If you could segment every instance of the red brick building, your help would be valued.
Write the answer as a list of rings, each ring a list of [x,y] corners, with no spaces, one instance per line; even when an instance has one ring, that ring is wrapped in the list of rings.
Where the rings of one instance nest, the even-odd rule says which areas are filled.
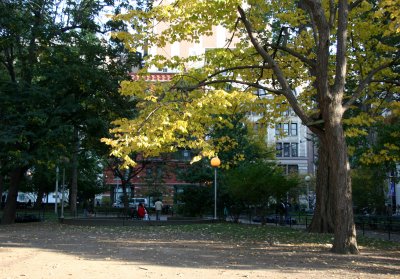
[[[137,167],[133,169],[131,173],[139,172],[130,179],[127,185],[127,192],[128,198],[137,198],[142,197],[148,199],[149,205],[152,206],[158,197],[162,200],[164,205],[172,205],[176,203],[177,194],[182,191],[187,186],[193,185],[177,178],[178,173],[187,167],[192,157],[190,151],[186,150],[182,150],[180,151],[163,157],[149,159],[144,162],[139,162]],[[116,173],[114,169],[109,168],[104,171],[105,184],[109,187],[110,197],[112,203],[120,201],[123,195],[121,178]],[[140,170],[137,168],[143,168]]]

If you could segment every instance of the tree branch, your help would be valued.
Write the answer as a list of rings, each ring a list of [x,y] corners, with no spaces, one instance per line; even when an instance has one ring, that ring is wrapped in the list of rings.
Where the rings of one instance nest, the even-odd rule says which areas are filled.
[[[355,1],[349,5],[349,10],[351,10],[359,6],[364,0],[357,0]]]
[[[334,25],[334,23],[336,16],[336,9],[335,4],[333,0],[330,0],[329,7],[330,5],[330,9],[329,24],[329,25],[331,29]]]
[[[280,46],[276,44],[265,44],[265,46],[281,50],[297,58],[301,61],[309,66],[309,67],[314,68],[315,68],[316,64],[314,60],[310,59],[291,49],[284,46]]]
[[[175,83],[170,89],[171,90],[176,89],[180,90],[185,89],[190,91],[198,88],[204,86],[204,83],[213,78],[221,74],[231,71],[246,69],[262,69],[260,70],[267,69],[271,69],[271,67],[269,66],[249,65],[251,66],[238,66],[226,68],[217,71],[212,74],[208,75],[206,79],[200,80],[194,77],[184,74],[179,76],[184,77],[188,77],[192,79],[196,80],[197,84],[191,87],[182,87],[178,86],[179,82]]]
[[[253,46],[262,58],[270,65],[274,72],[277,76],[283,90],[291,91],[291,89],[286,79],[285,78],[283,73],[279,67],[273,59],[267,52],[259,43],[253,35],[253,29],[250,22],[249,22],[243,9],[239,6],[238,5],[238,10],[241,17],[240,18],[244,25],[251,42]]]
[[[349,108],[357,99],[361,97],[363,91],[370,82],[371,84],[373,76],[382,70],[396,64],[396,61],[399,62],[396,60],[381,65],[370,71],[366,78],[361,81],[355,92],[351,98],[343,105],[344,110],[350,109]]]
[[[347,45],[348,13],[348,5],[347,0],[339,0],[338,11],[338,16],[337,41],[336,62],[335,79],[333,87],[335,93],[343,92],[345,87],[345,83],[347,70],[347,62],[346,53],[347,49]]]
[[[400,81],[396,80],[377,80],[373,79],[372,78],[371,83],[384,83],[391,84],[395,85],[400,86]]]
[[[235,35],[235,32],[233,32],[231,37],[228,41],[226,45],[227,48],[229,48],[231,43],[232,43]],[[237,19],[235,23],[234,31],[235,29],[236,31],[239,21],[239,19]]]
[[[198,87],[196,88],[213,84],[222,83],[234,83],[241,84],[253,87],[253,88],[262,89],[275,94],[280,95],[285,95],[285,91],[279,90],[272,88],[264,86],[258,83],[248,82],[242,80],[230,79],[224,79],[220,80],[216,80],[208,81],[198,84]]]
[[[316,26],[321,34],[324,29],[325,31],[328,25],[329,27],[324,11],[323,7],[322,9],[321,1],[311,0],[302,0],[301,3],[305,5],[309,11],[313,18],[316,23]]]
[[[249,66],[238,66],[222,69],[224,70],[220,70],[216,72],[215,72],[207,77],[208,78],[202,81],[205,81],[218,75],[223,73],[236,70],[249,69],[270,69],[273,67],[266,65],[267,66],[251,65]]]
[[[310,21],[313,32],[313,36],[315,44],[317,45],[318,43],[318,29],[316,25],[316,20],[315,22],[314,16],[309,6],[303,1],[299,1],[299,5],[298,3],[299,8],[305,11],[310,17]]]
[[[281,92],[282,95],[284,95],[295,112],[304,123],[310,122],[310,119],[300,107],[296,98],[287,80],[286,79],[284,74],[280,68],[270,55],[266,51],[259,43],[256,39],[253,34],[253,29],[251,24],[247,18],[244,10],[239,6],[237,8],[240,15],[240,19],[244,25],[251,42],[253,46],[262,58],[266,61],[273,71],[277,78],[281,86],[282,90],[277,90],[277,92]]]

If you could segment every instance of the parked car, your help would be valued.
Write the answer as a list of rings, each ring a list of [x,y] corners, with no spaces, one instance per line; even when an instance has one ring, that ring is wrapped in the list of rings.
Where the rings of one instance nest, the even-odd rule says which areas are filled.
[[[112,207],[115,208],[123,208],[124,206],[124,204],[120,202],[116,202],[112,204]]]
[[[147,199],[143,198],[133,198],[129,200],[129,207],[131,208],[135,208],[136,210],[139,204],[140,203],[144,204],[145,207],[148,208],[148,204]]]
[[[144,204],[147,209],[148,205],[147,199],[143,198],[131,198],[133,199],[129,199],[129,208],[133,208],[137,209],[137,208],[139,204],[140,203]],[[114,203],[113,203],[112,207],[117,208],[123,208],[124,206],[123,202],[116,202]]]

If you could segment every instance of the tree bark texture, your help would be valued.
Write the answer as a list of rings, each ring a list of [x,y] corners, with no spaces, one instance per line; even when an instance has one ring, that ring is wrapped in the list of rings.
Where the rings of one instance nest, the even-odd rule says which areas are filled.
[[[2,224],[12,224],[15,222],[16,214],[17,197],[18,193],[18,189],[22,178],[26,170],[27,169],[22,167],[18,167],[13,169],[10,173],[10,185],[6,202],[1,221]]]
[[[3,194],[3,186],[4,176],[0,174],[0,203],[2,202]],[[0,204],[0,208],[4,205]]]
[[[308,232],[321,233],[334,233],[334,205],[333,201],[334,193],[334,187],[330,183],[330,173],[329,160],[326,140],[322,136],[320,139],[320,144],[318,148],[318,165],[316,175],[316,206],[311,224],[308,228]]]
[[[38,186],[40,187],[39,188],[37,196],[35,203],[35,207],[38,208],[40,208],[42,205],[43,201],[43,197],[45,192],[43,188],[43,187]]]
[[[352,196],[350,170],[347,148],[342,122],[343,113],[342,100],[342,92],[335,92],[335,94],[326,94],[332,98],[326,98],[323,104],[322,114],[325,121],[325,136],[326,148],[329,158],[328,165],[331,171],[330,180],[330,185],[334,188],[332,201],[334,206],[334,241],[332,251],[338,253],[348,253],[357,254],[358,251],[352,204]]]

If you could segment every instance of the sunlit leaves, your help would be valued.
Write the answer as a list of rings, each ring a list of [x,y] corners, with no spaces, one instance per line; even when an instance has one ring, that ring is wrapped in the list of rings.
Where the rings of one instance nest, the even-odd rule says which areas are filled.
[[[218,148],[211,148],[207,139],[207,134],[213,126],[230,124],[217,116],[233,113],[235,107],[262,114],[261,123],[272,123],[276,121],[288,105],[288,96],[297,91],[290,105],[299,107],[297,111],[304,112],[303,121],[308,117],[316,120],[325,114],[321,111],[323,103],[328,101],[328,90],[319,93],[317,83],[324,82],[333,89],[337,72],[337,45],[338,39],[336,13],[332,17],[331,26],[326,30],[328,38],[326,81],[317,80],[318,39],[320,35],[315,18],[310,17],[307,9],[292,1],[269,1],[253,0],[249,1],[228,0],[224,1],[165,1],[148,11],[130,11],[115,18],[132,23],[136,28],[129,33],[114,34],[135,50],[142,47],[162,47],[167,44],[191,42],[202,44],[201,37],[211,35],[217,26],[224,26],[228,31],[226,45],[187,57],[150,55],[146,58],[146,68],[141,79],[133,83],[125,81],[121,86],[121,92],[139,101],[138,107],[143,111],[136,121],[115,122],[115,140],[107,142],[117,148],[119,154],[125,154],[138,148],[146,148],[148,155],[184,146],[185,140],[192,139],[186,147],[199,148],[211,156]],[[368,135],[370,127],[380,122],[390,103],[390,98],[381,98],[380,92],[386,90],[382,85],[386,80],[395,79],[398,74],[390,66],[374,74],[374,81],[357,93],[357,88],[365,82],[373,70],[393,60],[397,51],[396,36],[398,29],[398,12],[395,8],[397,1],[385,0],[377,3],[362,1],[350,9],[346,55],[347,60],[346,87],[344,94],[344,102],[359,94],[357,101],[372,109],[374,113],[348,114],[343,122],[346,127],[346,136],[353,138]],[[254,93],[254,86],[265,86],[268,91],[276,93],[275,97],[267,98],[252,103],[242,100],[234,104],[222,93],[229,81],[233,95],[237,91]],[[173,84],[151,84],[145,81],[146,71],[151,66],[161,68],[167,67],[181,73],[174,78]],[[251,34],[274,61],[274,66],[258,52],[250,42],[250,35],[239,18],[238,6],[242,7],[253,29]],[[324,20],[329,21],[331,1],[321,1],[325,16]],[[196,84],[207,83],[207,95],[200,91],[189,92]],[[277,67],[283,76],[279,82],[277,76]],[[289,87],[283,92],[282,78]],[[226,148],[233,147],[234,143],[226,141]],[[396,89],[391,89],[391,94],[396,94]],[[245,81],[246,85],[234,81]]]
[[[382,17],[385,13],[389,14],[390,21],[389,23],[389,27],[386,31],[385,29],[384,35],[391,35],[392,33],[393,32],[400,33],[400,16],[399,1],[397,0],[384,0],[379,2],[381,10],[380,8],[377,12],[376,15],[377,19],[378,18]]]
[[[136,90],[135,82],[124,82],[121,88],[121,92],[130,91],[126,94],[138,97],[138,106],[140,110],[138,117],[132,120],[122,119],[114,121],[115,128],[111,130],[115,138],[102,140],[112,147],[114,156],[125,157],[134,152],[141,152],[146,156],[156,156],[164,152],[170,152],[180,148],[190,148],[196,150],[203,150],[202,156],[213,156],[216,148],[206,136],[212,127],[229,126],[229,121],[222,115],[229,115],[249,110],[248,106],[254,102],[254,95],[240,92],[227,92],[220,90],[205,92],[192,92],[189,97],[186,93],[168,89],[167,84],[149,84],[149,90],[144,93]],[[235,144],[228,141],[220,143],[226,146]]]

